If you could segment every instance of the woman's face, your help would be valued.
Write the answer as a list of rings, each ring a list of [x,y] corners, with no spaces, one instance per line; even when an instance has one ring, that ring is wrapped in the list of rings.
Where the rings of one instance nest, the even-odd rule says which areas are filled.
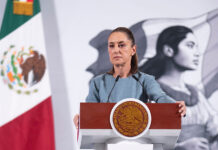
[[[185,69],[190,70],[194,70],[198,67],[199,63],[199,51],[196,37],[192,34],[194,33],[189,33],[185,36],[187,37],[181,41],[178,46],[178,52],[173,58],[174,62],[178,65],[184,68]]]
[[[118,65],[131,64],[131,60],[132,56],[136,53],[136,45],[132,46],[132,42],[130,41],[125,33],[121,32],[115,32],[111,34],[108,39],[108,49],[110,60],[113,65]]]

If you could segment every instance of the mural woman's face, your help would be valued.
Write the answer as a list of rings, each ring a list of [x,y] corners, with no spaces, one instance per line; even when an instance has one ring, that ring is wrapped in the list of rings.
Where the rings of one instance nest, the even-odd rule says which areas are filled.
[[[118,65],[131,64],[131,60],[132,56],[136,53],[136,46],[132,46],[132,42],[130,41],[125,33],[121,32],[115,32],[111,34],[108,39],[108,49],[110,60],[113,65]]]
[[[185,36],[187,37],[181,41],[178,46],[178,53],[175,55],[174,55],[173,59],[176,64],[188,70],[194,70],[198,67],[199,63],[199,52],[197,40],[193,33],[189,33]]]

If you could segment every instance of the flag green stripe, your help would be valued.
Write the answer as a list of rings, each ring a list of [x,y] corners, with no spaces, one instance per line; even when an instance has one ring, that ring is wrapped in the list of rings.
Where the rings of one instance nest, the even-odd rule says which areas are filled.
[[[7,3],[2,24],[0,32],[0,40],[6,36],[10,33],[12,32],[20,26],[22,25],[34,16],[40,12],[40,7],[39,0],[34,0],[33,11],[33,16],[19,15],[13,14],[13,0],[8,0]]]

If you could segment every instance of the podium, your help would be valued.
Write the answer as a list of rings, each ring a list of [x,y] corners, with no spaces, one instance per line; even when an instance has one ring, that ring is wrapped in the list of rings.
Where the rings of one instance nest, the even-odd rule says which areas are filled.
[[[110,121],[110,114],[112,109],[116,103],[80,103],[80,120],[78,142],[80,149],[86,149],[107,150],[107,144],[116,143],[124,140],[114,132],[111,126]],[[178,113],[178,103],[149,103],[145,105],[150,109],[152,119],[149,130],[141,137],[133,140],[141,143],[146,144],[153,144],[153,150],[173,149],[176,143],[181,130],[181,118]]]

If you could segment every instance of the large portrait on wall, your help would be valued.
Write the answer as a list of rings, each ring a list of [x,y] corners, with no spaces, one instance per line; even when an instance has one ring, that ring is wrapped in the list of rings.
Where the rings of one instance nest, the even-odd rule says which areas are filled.
[[[133,32],[136,42],[139,62],[138,66],[140,71],[154,76],[164,91],[175,100],[184,100],[187,107],[187,116],[182,119],[182,131],[175,149],[205,149],[218,150],[218,111],[217,107],[218,103],[218,32],[218,9],[214,10],[196,17],[179,19],[177,18],[148,19],[136,22],[128,28]],[[107,38],[112,30],[106,29],[96,34],[89,42],[90,46],[96,49],[98,56],[95,62],[94,62],[85,70],[92,73],[93,77],[106,72],[112,68],[109,59],[107,48]]]

